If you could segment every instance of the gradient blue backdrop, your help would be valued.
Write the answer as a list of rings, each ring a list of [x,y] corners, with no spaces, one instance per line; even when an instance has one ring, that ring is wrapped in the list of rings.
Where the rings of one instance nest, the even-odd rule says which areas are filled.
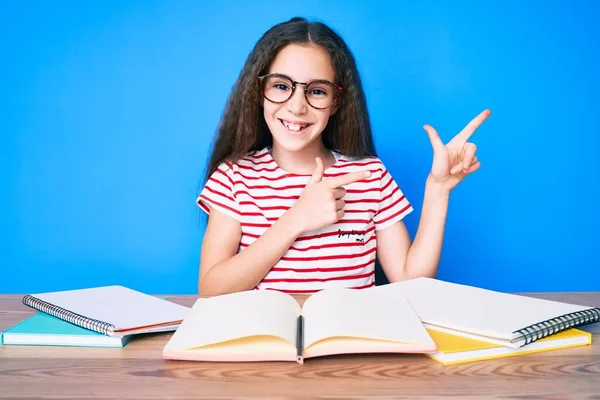
[[[199,189],[211,140],[230,90],[249,51],[261,34],[273,24],[297,15],[324,20],[344,36],[356,56],[365,85],[379,154],[417,209],[405,221],[414,235],[420,212],[424,182],[433,154],[422,124],[431,123],[447,141],[483,108],[492,108],[493,114],[473,137],[483,166],[452,193],[439,278],[508,291],[571,291],[600,290],[597,256],[600,220],[597,206],[600,184],[598,109],[600,105],[599,3],[595,1],[460,2],[432,1],[406,2],[306,1],[296,4],[264,0],[252,6],[249,2],[119,1],[52,2],[4,1],[0,8],[0,267],[0,294],[57,290],[118,283],[151,293],[196,293],[199,251],[204,226],[194,202]]]

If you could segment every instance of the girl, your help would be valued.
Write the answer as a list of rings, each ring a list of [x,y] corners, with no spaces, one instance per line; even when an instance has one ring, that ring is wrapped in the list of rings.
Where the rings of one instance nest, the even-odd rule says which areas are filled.
[[[481,167],[475,155],[476,146],[466,141],[490,113],[487,109],[469,123],[465,129],[444,146],[433,127],[425,126],[433,148],[434,158],[431,172],[427,178],[420,224],[413,243],[402,220],[413,208],[381,161],[376,156],[364,93],[353,55],[340,37],[324,24],[295,18],[270,28],[263,36],[249,55],[226,106],[210,158],[205,185],[196,202],[209,216],[202,246],[198,289],[200,295],[209,296],[254,289],[268,289],[307,294],[332,286],[361,289],[373,286],[376,255],[389,282],[424,276],[435,277],[441,249],[450,191],[465,177]]]

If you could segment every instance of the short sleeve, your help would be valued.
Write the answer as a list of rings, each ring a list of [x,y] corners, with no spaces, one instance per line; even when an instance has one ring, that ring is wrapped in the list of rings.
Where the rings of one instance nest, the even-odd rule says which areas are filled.
[[[213,208],[237,220],[241,220],[241,214],[239,205],[235,198],[234,189],[234,171],[229,163],[225,162],[220,164],[214,173],[210,177],[196,200],[197,205],[207,213]]]
[[[381,230],[386,228],[401,220],[413,210],[412,206],[399,187],[387,169],[382,162],[381,167],[381,177],[379,181],[380,193],[379,198],[378,209],[373,218],[376,230]]]

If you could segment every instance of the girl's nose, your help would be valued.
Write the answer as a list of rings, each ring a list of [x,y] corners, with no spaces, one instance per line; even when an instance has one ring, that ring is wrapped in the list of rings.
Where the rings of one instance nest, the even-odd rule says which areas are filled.
[[[291,98],[286,102],[288,110],[292,113],[297,115],[304,114],[307,110],[307,104],[306,99],[304,93],[303,87],[296,87],[295,91]]]

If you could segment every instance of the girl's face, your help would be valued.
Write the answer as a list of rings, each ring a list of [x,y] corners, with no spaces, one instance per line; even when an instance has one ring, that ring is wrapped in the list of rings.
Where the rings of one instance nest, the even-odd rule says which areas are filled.
[[[283,150],[295,152],[322,145],[318,139],[326,126],[330,116],[335,113],[338,102],[325,109],[314,108],[311,104],[321,107],[328,104],[328,96],[337,97],[337,88],[326,83],[315,83],[308,87],[308,96],[310,104],[305,96],[306,85],[296,83],[296,87],[292,97],[282,103],[275,103],[263,98],[264,118],[273,137],[274,146],[278,146]],[[290,94],[292,81],[307,83],[317,80],[335,82],[335,74],[329,54],[323,48],[313,45],[303,45],[291,44],[282,49],[274,59],[268,74],[280,74],[289,77],[291,81],[283,77],[274,77],[263,80],[263,89],[268,98],[277,101],[284,99]]]

